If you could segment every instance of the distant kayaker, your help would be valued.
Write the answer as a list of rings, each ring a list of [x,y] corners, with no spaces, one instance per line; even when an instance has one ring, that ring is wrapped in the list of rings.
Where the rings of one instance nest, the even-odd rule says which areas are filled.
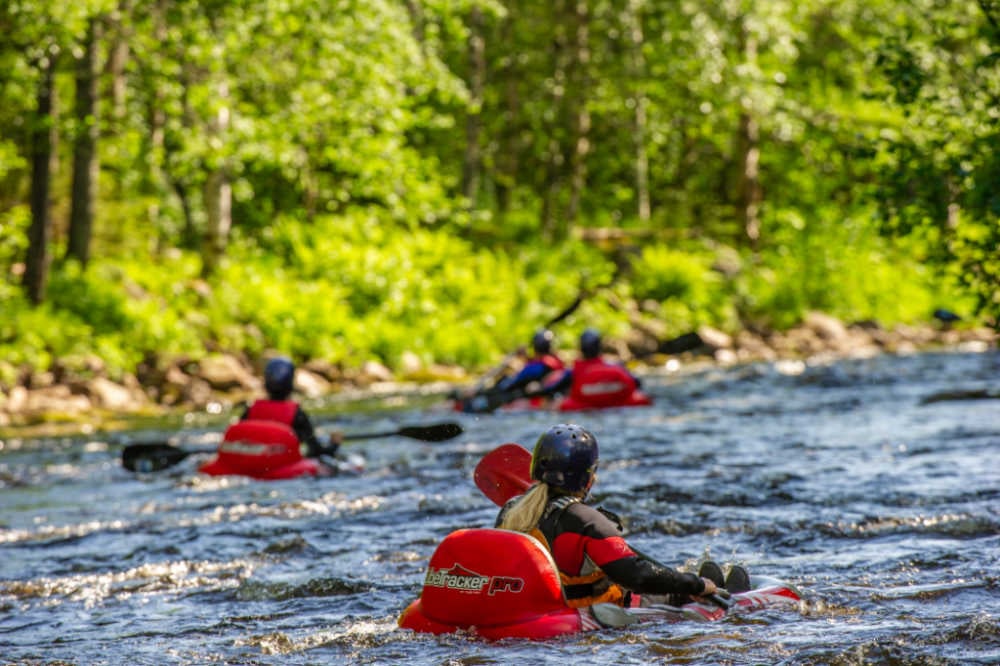
[[[547,378],[554,373],[560,373],[565,370],[565,365],[552,350],[554,335],[552,331],[547,329],[541,329],[534,334],[532,340],[533,355],[526,358],[522,367],[517,374],[503,378],[495,385],[497,391],[514,392],[528,388],[535,383],[539,385]]]
[[[289,399],[294,387],[295,366],[291,360],[285,357],[275,357],[267,362],[264,372],[264,385],[269,398],[257,400],[244,411],[240,420],[248,419],[276,421],[290,426],[296,434],[300,443],[307,446],[307,457],[317,457],[321,455],[334,455],[337,451],[344,435],[339,432],[331,433],[328,446],[324,447],[318,440],[310,418],[298,403]]]
[[[531,478],[536,482],[525,493],[508,502],[497,517],[496,526],[532,535],[549,549],[558,568],[568,605],[579,608],[603,602],[614,603],[626,607],[667,603],[678,605],[693,597],[715,594],[726,581],[734,588],[748,589],[750,583],[744,569],[733,566],[729,581],[722,580],[721,567],[707,561],[698,574],[682,573],[644,558],[631,548],[622,536],[620,526],[606,514],[584,502],[596,477],[598,458],[598,441],[592,433],[578,425],[560,424],[549,429],[537,440],[531,460]]]
[[[540,395],[569,394],[585,402],[594,402],[594,406],[610,406],[617,398],[610,398],[608,405],[600,404],[602,395],[630,393],[641,387],[640,379],[631,374],[621,363],[615,363],[605,360],[602,355],[602,336],[596,329],[588,328],[581,335],[579,341],[580,358],[575,362],[571,370],[564,372],[558,382],[550,384],[543,389],[531,395]],[[617,386],[611,386],[609,380],[610,371],[610,378],[617,381]]]
[[[474,390],[468,393],[456,392],[455,397],[461,401],[461,410],[469,412],[483,412],[492,411],[503,405],[524,397],[537,397],[540,403],[543,395],[547,397],[552,394],[547,389],[550,385],[561,383],[563,374],[568,372],[563,362],[553,350],[554,334],[550,329],[540,329],[533,335],[531,343],[533,354],[529,357],[527,350],[522,347],[505,359],[501,367],[492,372],[504,371],[510,359],[516,355],[523,359],[522,366],[516,374],[505,376],[491,386],[487,386],[491,379],[488,375],[482,379]]]

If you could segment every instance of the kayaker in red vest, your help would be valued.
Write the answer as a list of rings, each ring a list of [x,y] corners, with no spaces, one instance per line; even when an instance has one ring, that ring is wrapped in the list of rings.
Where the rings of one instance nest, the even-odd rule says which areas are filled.
[[[264,385],[269,398],[257,400],[244,411],[241,420],[247,419],[277,421],[292,427],[301,445],[305,444],[308,450],[306,456],[335,455],[343,437],[342,433],[335,432],[330,435],[329,445],[325,447],[319,442],[310,419],[298,403],[289,399],[293,390],[295,367],[290,359],[283,357],[276,357],[267,362],[264,373]]]
[[[459,401],[458,406],[462,411],[477,413],[491,411],[521,398],[527,397],[535,399],[541,404],[544,397],[548,397],[547,386],[560,382],[564,373],[568,372],[563,363],[552,350],[554,335],[549,329],[541,329],[535,333],[532,339],[533,356],[527,358],[527,352],[522,347],[515,353],[525,360],[519,372],[502,378],[493,385],[485,388],[488,379],[484,377],[472,392],[464,393],[456,392],[454,396]],[[503,368],[507,365],[508,359],[504,359]]]
[[[598,444],[594,434],[577,425],[561,424],[552,427],[541,436],[535,445],[531,465],[531,478],[536,481],[525,494],[515,498],[502,507],[495,526],[533,535],[549,549],[558,568],[568,604],[572,607],[582,607],[604,602],[630,606],[670,603],[678,605],[691,596],[712,595],[726,581],[732,590],[749,587],[749,577],[741,567],[733,567],[729,581],[722,580],[720,566],[707,561],[698,574],[683,573],[641,557],[623,539],[620,526],[606,514],[584,502],[595,479],[598,459]]]
[[[568,393],[585,401],[589,399],[587,385],[588,371],[595,368],[606,368],[614,370],[628,386],[621,387],[627,392],[631,392],[641,387],[641,380],[633,375],[621,363],[612,363],[604,359],[601,354],[602,340],[600,333],[589,327],[580,336],[579,345],[581,358],[574,362],[572,369],[565,372],[558,381],[531,395],[545,395],[564,394]]]
[[[522,368],[517,374],[501,379],[495,386],[495,390],[513,393],[522,389],[527,389],[530,385],[544,382],[552,373],[559,373],[565,370],[565,364],[552,352],[552,346],[554,335],[551,330],[543,329],[536,332],[532,339],[532,346],[534,355],[526,359]]]

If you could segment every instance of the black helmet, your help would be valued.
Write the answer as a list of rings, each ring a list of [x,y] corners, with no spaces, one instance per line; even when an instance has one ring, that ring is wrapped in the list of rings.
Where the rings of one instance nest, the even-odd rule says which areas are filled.
[[[551,352],[551,344],[554,339],[554,335],[552,331],[547,329],[541,329],[535,333],[532,339],[532,345],[535,352],[539,354],[546,354]]]
[[[593,329],[588,328],[581,334],[580,341],[580,349],[585,359],[592,359],[599,356],[602,342],[600,333]]]
[[[570,424],[560,424],[550,428],[538,439],[533,452],[531,464],[531,478],[545,483],[555,488],[572,493],[586,489],[596,470],[598,459],[598,444],[596,438],[592,433],[578,425]]]
[[[280,400],[288,397],[293,390],[295,367],[291,360],[285,357],[276,357],[267,362],[264,372],[265,389],[271,398]]]

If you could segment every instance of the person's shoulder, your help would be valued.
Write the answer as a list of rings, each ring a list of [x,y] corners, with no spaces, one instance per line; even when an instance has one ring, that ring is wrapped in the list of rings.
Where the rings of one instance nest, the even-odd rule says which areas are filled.
[[[605,519],[603,515],[594,507],[587,504],[581,501],[576,501],[565,507],[564,514],[571,516],[585,523],[591,523],[596,521]]]
[[[576,500],[566,506],[566,510],[585,515],[600,514],[597,508],[581,500]]]
[[[603,536],[612,536],[621,535],[623,531],[620,521],[615,521],[609,518],[607,514],[598,508],[581,502],[577,502],[567,508],[567,513],[572,519],[580,522],[580,524],[588,526]]]

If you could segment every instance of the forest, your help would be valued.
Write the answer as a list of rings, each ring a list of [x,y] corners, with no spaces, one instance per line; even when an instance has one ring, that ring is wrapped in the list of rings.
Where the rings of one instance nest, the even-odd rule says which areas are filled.
[[[791,327],[810,311],[889,325],[925,321],[942,306],[968,321],[1000,329],[1000,6],[998,0],[724,0],[714,3],[616,0],[7,0],[0,7],[0,386],[10,386],[29,369],[85,372],[97,357],[112,375],[167,357],[225,351],[254,360],[274,351],[352,368],[372,359],[394,368],[406,352],[432,362],[482,367],[529,338],[534,329],[582,295],[584,302],[562,325],[566,337],[588,325],[620,337],[639,321],[665,339],[707,325],[726,330]]]

